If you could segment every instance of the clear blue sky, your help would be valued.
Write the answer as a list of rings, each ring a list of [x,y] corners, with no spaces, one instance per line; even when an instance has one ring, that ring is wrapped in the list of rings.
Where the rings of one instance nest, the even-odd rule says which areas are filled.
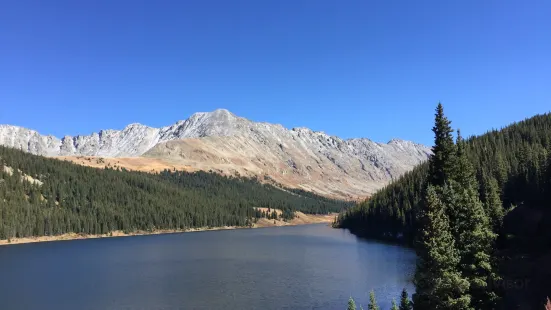
[[[113,0],[51,1],[5,0],[0,2],[0,122],[32,128],[48,135],[86,134],[106,128],[120,129],[129,123],[138,122],[152,126],[163,126],[188,117],[195,112],[224,108],[252,120],[279,123],[287,127],[305,126],[343,137],[367,137],[383,142],[399,137],[431,145],[433,110],[438,101],[442,101],[449,117],[466,135],[482,133],[488,129],[551,110],[551,1],[473,0],[454,1],[282,0],[191,0],[157,1]]]

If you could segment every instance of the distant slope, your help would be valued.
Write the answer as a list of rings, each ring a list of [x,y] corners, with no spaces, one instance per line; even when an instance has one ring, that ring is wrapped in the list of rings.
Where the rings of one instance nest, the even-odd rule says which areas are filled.
[[[65,137],[61,139],[51,136],[42,136],[34,131],[14,126],[0,125],[0,144],[36,154],[55,156],[135,157],[142,156],[168,161],[174,164],[207,171],[211,170],[233,175],[237,174],[263,178],[267,176],[282,184],[336,197],[352,199],[367,196],[426,159],[430,151],[427,147],[412,142],[394,139],[387,143],[377,143],[365,138],[345,140],[305,128],[287,129],[280,125],[254,122],[221,109],[211,112],[194,114],[188,119],[163,128],[154,128],[134,123],[121,130],[103,130],[88,136]]]
[[[159,158],[137,157],[109,157],[87,156],[54,156],[53,158],[70,162],[81,165],[97,168],[106,168],[123,169],[134,171],[157,173],[167,169],[170,170],[186,171],[191,172],[202,170],[190,166],[176,163],[166,159]]]
[[[223,137],[210,137],[172,141],[159,144],[143,155],[147,157],[168,159],[172,162],[205,170],[209,170],[238,173],[242,175],[251,175],[268,176],[278,182],[289,186],[296,187],[322,194],[344,198],[353,198],[370,195],[391,179],[399,176],[410,169],[416,164],[426,159],[428,150],[410,142],[394,140],[387,144],[379,144],[363,139],[345,141],[319,133],[304,130],[299,133],[295,131],[287,132],[283,131],[278,136],[289,135],[281,139],[266,134],[258,135],[245,133],[239,136]]]
[[[333,200],[311,194],[304,195],[283,190],[270,185],[264,185],[253,179],[229,177],[203,172],[192,173],[172,171],[155,174],[92,168],[22,152],[17,150],[0,146],[0,239],[63,234],[67,233],[104,234],[110,231],[163,230],[226,226],[249,226],[262,215],[255,208],[262,207],[283,210],[283,216],[289,218],[295,210],[305,213],[325,214],[338,211],[348,206],[346,202]],[[29,181],[29,177],[41,182]]]

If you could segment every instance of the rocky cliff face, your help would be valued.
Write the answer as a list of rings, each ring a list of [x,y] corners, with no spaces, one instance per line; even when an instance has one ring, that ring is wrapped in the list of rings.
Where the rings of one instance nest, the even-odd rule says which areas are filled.
[[[81,155],[107,157],[131,157],[138,156],[160,158],[202,169],[272,179],[280,183],[339,197],[352,197],[367,196],[426,159],[430,153],[430,148],[408,141],[394,139],[385,144],[377,143],[365,138],[345,140],[305,128],[287,129],[280,125],[254,122],[237,116],[226,110],[221,109],[211,112],[194,114],[188,119],[163,128],[154,128],[134,123],[121,130],[103,130],[88,136],[65,137],[61,139],[51,136],[43,136],[35,131],[15,126],[0,125],[0,144],[17,148],[39,155],[54,156]]]

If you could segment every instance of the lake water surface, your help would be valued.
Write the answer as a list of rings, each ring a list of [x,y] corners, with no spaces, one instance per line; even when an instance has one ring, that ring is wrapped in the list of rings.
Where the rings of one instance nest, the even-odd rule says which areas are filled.
[[[0,247],[0,309],[266,309],[346,309],[347,300],[351,296],[366,309],[370,289],[374,289],[382,309],[389,309],[390,299],[398,298],[403,287],[413,290],[411,280],[415,263],[415,255],[411,250],[397,246],[361,240],[345,231],[320,225],[219,231],[52,242],[4,246]]]

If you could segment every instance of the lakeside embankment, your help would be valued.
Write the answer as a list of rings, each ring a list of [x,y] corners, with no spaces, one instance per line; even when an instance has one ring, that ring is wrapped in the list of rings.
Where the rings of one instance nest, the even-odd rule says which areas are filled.
[[[184,230],[165,230],[143,231],[138,231],[129,233],[125,233],[122,231],[113,231],[107,234],[87,234],[69,233],[52,236],[46,236],[15,238],[9,240],[0,240],[0,246],[4,245],[23,244],[28,243],[45,242],[86,239],[122,237],[126,237],[144,235],[170,234],[177,233],[208,231],[218,230],[241,229],[286,226],[291,226],[312,224],[321,223],[331,223],[337,214],[319,215],[315,215],[305,214],[301,212],[296,212],[296,217],[292,220],[288,221],[278,220],[269,220],[265,218],[258,219],[258,221],[251,227],[227,226],[215,227],[192,228]]]

